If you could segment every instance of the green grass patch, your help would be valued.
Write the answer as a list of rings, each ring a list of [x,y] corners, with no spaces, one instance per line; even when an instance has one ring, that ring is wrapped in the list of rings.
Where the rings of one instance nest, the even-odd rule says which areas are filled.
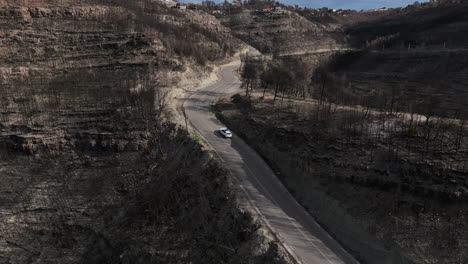
[[[193,131],[191,135],[192,138],[196,141],[200,143],[203,143],[204,141],[202,137],[195,131]]]

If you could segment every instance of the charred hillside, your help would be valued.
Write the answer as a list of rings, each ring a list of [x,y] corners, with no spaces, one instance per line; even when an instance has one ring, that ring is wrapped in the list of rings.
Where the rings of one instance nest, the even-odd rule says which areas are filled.
[[[339,31],[339,25],[331,23],[321,23],[310,21],[297,13],[288,9],[284,6],[270,2],[256,1],[249,3],[235,9],[225,8],[226,15],[220,18],[221,22],[226,26],[230,28],[235,36],[254,47],[263,53],[272,54],[290,54],[305,53],[316,50],[321,50],[338,49],[343,47],[343,37]]]
[[[345,33],[351,35],[351,44],[357,48],[361,48],[370,47],[376,49],[388,48],[393,49],[410,49],[415,48],[438,49],[449,49],[462,48],[466,47],[467,40],[468,20],[466,14],[468,7],[467,3],[452,3],[448,2],[439,4],[429,3],[413,5],[403,8],[390,10],[379,17],[351,25],[345,28]]]
[[[291,88],[278,88],[283,92],[298,96],[306,96],[341,104],[356,105],[392,111],[424,114],[466,119],[468,95],[465,88],[467,84],[467,22],[468,4],[454,1],[418,4],[402,8],[360,12],[349,10],[333,11],[329,9],[286,9],[280,14],[264,15],[254,10],[262,10],[268,7],[268,2],[256,1],[258,6],[245,5],[238,13],[221,18],[224,24],[232,28],[234,33],[262,51],[276,54],[273,58],[266,57],[256,63],[256,83],[263,88],[270,89],[276,87],[270,73],[277,68],[285,73],[285,85]]]
[[[103,1],[100,5],[83,2],[79,4],[66,6],[50,3],[45,4],[11,5],[3,6],[1,10],[2,24],[1,57],[2,87],[2,127],[8,130],[12,126],[26,126],[24,134],[32,130],[34,137],[55,131],[54,135],[73,134],[83,130],[110,129],[105,121],[110,116],[131,106],[138,107],[142,104],[153,104],[153,96],[161,115],[167,103],[168,88],[178,82],[178,76],[189,67],[200,67],[208,61],[224,58],[240,46],[216,20],[208,20],[201,14],[199,20],[206,22],[205,26],[190,21],[199,14],[179,14],[174,10],[155,4],[143,8],[137,3],[120,5],[116,3]],[[149,95],[147,102],[138,102],[144,93]],[[41,140],[37,139],[33,145],[40,149]],[[22,149],[5,139],[6,144],[13,144],[12,149]],[[35,154],[32,148],[23,150]],[[193,33],[187,38],[187,32]],[[19,138],[23,134],[14,134]]]
[[[322,83],[328,85],[327,97],[334,102],[365,105],[372,101],[371,107],[390,108],[389,102],[396,102],[397,111],[424,113],[429,111],[436,115],[466,119],[468,116],[466,103],[468,94],[465,88],[468,83],[467,77],[468,53],[466,47],[468,43],[467,35],[468,25],[467,15],[468,7],[467,3],[434,4],[415,5],[402,9],[393,10],[383,17],[352,25],[345,29],[346,34],[350,36],[350,44],[359,51],[334,56],[317,71],[317,76],[322,72],[328,72],[315,80],[317,88]],[[427,101],[431,105],[428,110]]]
[[[205,72],[205,65],[233,54],[242,45],[217,20],[203,13],[194,11],[181,12],[149,1],[36,1],[3,1],[0,5],[0,157],[0,177],[3,183],[0,189],[0,262],[15,263],[234,263],[285,263],[282,253],[252,216],[240,209],[228,175],[202,148],[199,143],[169,120],[167,111],[171,98],[169,94],[185,72]]]
[[[348,50],[294,54],[280,54],[246,57],[242,74],[246,96],[239,95],[219,101],[215,109],[224,122],[263,156],[296,198],[335,237],[346,246],[348,250],[365,263],[467,263],[467,227],[466,223],[468,175],[467,171],[468,141],[466,121],[468,117],[467,78],[468,74],[467,45],[467,4],[460,1],[439,1],[429,4],[416,4],[405,8],[358,12],[346,10],[292,10],[313,23],[325,25],[338,25],[336,32],[343,34]]]

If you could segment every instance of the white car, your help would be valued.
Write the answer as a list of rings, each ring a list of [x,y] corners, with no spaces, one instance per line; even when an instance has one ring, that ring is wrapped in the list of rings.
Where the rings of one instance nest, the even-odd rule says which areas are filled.
[[[232,138],[232,135],[231,131],[226,128],[221,128],[220,127],[219,132],[223,137],[228,138]]]

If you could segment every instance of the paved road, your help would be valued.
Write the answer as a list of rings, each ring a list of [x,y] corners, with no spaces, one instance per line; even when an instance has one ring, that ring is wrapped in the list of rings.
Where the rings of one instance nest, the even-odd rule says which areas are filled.
[[[240,65],[228,65],[220,69],[219,73],[220,79],[217,83],[199,90],[186,100],[183,107],[190,122],[220,155],[226,166],[238,180],[245,195],[257,212],[261,214],[264,220],[269,227],[283,243],[288,250],[301,264],[312,264],[358,263],[332,238],[325,232],[305,210],[295,200],[289,193],[262,158],[236,135],[231,139],[224,139],[219,136],[216,130],[223,126],[216,118],[211,111],[211,106],[216,98],[241,91],[239,87],[240,82],[233,72]]]

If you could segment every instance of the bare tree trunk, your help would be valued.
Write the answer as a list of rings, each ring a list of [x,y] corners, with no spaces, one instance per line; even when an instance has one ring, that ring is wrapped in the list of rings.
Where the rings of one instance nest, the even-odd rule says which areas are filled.
[[[184,108],[183,111],[183,112],[185,124],[187,132],[188,132],[188,123],[186,113]]]
[[[281,106],[282,106],[284,100],[285,94],[285,89],[286,91],[285,87],[282,87],[282,93]]]
[[[266,83],[264,87],[262,98],[263,100],[265,98],[265,94],[268,87],[268,83]]]
[[[279,86],[280,85],[276,84],[274,96],[274,101],[273,99],[274,103],[276,100],[279,87]]]
[[[321,90],[319,104],[322,105],[324,97],[325,86],[323,82],[321,85]]]

